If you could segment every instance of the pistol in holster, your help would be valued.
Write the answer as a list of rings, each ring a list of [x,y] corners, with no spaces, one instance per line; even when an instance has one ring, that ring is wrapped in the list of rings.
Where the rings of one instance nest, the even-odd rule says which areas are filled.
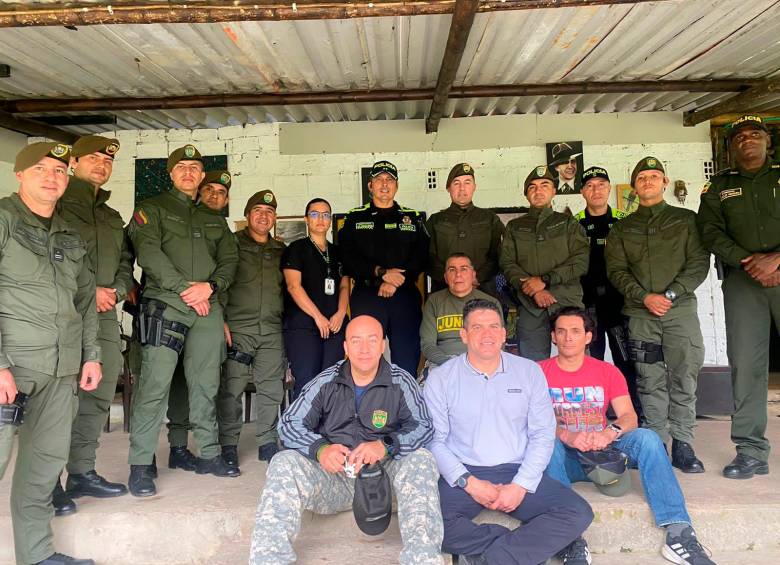
[[[18,392],[13,402],[9,404],[0,404],[0,427],[7,425],[12,425],[19,426],[23,423],[24,417],[24,410],[28,397],[25,393]]]
[[[158,347],[165,346],[180,354],[183,349],[186,336],[189,330],[187,325],[177,321],[165,320],[164,312],[168,305],[158,300],[146,299],[139,304],[139,332],[141,344]],[[166,330],[180,334],[181,338],[164,332]]]

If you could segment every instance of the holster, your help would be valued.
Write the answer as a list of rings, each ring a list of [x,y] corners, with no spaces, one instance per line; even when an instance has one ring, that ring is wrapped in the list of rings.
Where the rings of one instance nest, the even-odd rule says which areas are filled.
[[[18,426],[22,424],[24,419],[24,409],[28,396],[24,393],[18,392],[16,397],[13,403],[0,405],[0,427],[7,425],[13,425]]]
[[[716,256],[714,263],[717,275],[718,280],[724,280],[727,273],[726,270],[726,266],[720,258]]]
[[[227,350],[227,358],[248,366],[251,366],[254,358],[252,355],[240,351],[234,347],[229,347]]]
[[[609,333],[614,337],[617,343],[621,359],[625,362],[633,360],[631,357],[627,324],[623,323],[612,327],[608,329]]]
[[[169,348],[180,354],[184,346],[184,340],[189,330],[188,325],[175,321],[165,320],[163,314],[168,305],[163,302],[149,299],[150,300],[142,300],[139,306],[139,337],[142,345],[149,345],[157,347],[164,346]],[[181,338],[163,332],[166,330],[180,334]]]
[[[628,340],[629,352],[629,360],[642,363],[653,364],[664,360],[662,346],[659,344],[641,341],[639,340]]]

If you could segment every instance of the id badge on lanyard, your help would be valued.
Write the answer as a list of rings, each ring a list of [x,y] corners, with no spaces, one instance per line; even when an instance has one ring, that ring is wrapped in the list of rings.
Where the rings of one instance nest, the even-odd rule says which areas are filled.
[[[328,277],[324,279],[324,291],[325,295],[331,296],[335,294],[335,281],[332,277]]]

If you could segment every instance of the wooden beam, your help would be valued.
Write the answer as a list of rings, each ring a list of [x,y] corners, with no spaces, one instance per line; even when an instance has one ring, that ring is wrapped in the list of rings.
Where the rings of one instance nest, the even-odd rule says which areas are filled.
[[[179,109],[242,106],[266,106],[428,100],[434,97],[435,90],[431,88],[398,90],[360,90],[319,92],[259,93],[178,96],[145,98],[72,98],[0,100],[0,109],[12,113],[68,112]],[[528,96],[664,92],[741,92],[763,82],[755,79],[726,79],[720,80],[601,82],[501,85],[457,86],[450,89],[449,98],[521,97]]]
[[[735,96],[700,110],[691,111],[684,113],[684,126],[694,126],[705,121],[715,118],[723,114],[748,113],[754,108],[771,100],[776,100],[774,108],[780,108],[780,80],[775,80],[756,85]]]
[[[455,8],[450,26],[447,42],[439,72],[433,99],[426,122],[426,133],[436,133],[442,116],[460,64],[480,0],[456,0]]]
[[[28,135],[33,136],[45,137],[54,140],[70,144],[75,142],[79,136],[70,132],[26,118],[13,116],[12,114],[0,110],[0,127]]]
[[[117,117],[112,114],[88,114],[84,115],[68,114],[66,115],[24,116],[27,118],[51,126],[73,126],[96,125],[117,125]]]
[[[710,126],[723,126],[728,125],[744,115],[745,115],[745,112],[741,113],[722,114],[717,117],[710,120]],[[759,116],[764,120],[780,121],[780,111],[776,112],[749,112],[753,115]]]
[[[387,0],[332,2],[317,0],[304,0],[282,2],[277,0],[235,0],[229,3],[212,0],[196,0],[192,2],[152,2],[134,1],[110,5],[106,3],[50,3],[34,5],[16,4],[2,4],[0,11],[0,27],[75,26],[126,24],[197,23],[218,23],[236,21],[275,21],[298,20],[341,19],[372,17],[453,14],[456,0],[416,0],[409,1]],[[479,4],[479,12],[577,7],[668,1],[659,0],[483,0]]]

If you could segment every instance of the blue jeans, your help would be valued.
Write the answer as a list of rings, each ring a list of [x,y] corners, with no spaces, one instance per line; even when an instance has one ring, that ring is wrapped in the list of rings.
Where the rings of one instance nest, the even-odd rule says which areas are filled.
[[[659,436],[652,430],[640,428],[626,433],[616,440],[612,445],[627,454],[631,468],[638,468],[646,499],[653,513],[657,526],[664,526],[675,523],[692,524],[685,506],[684,497]],[[575,482],[589,481],[576,457],[575,450],[564,445],[560,440],[556,439],[554,451],[547,469],[549,476],[568,486]]]

